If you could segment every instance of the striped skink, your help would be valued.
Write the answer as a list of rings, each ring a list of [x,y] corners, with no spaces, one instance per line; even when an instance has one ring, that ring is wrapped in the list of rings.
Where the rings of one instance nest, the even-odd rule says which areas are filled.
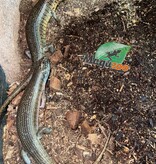
[[[42,58],[47,49],[46,38],[46,32],[48,24],[49,21],[51,17],[54,17],[56,20],[55,11],[58,5],[62,0],[39,0],[31,12],[27,21],[26,28],[26,36],[28,45],[33,63],[34,63],[40,59],[41,58]]]
[[[30,81],[25,90],[18,108],[17,117],[17,122],[16,124],[17,128],[17,132],[20,140],[25,151],[30,155],[31,155],[34,160],[37,164],[52,164],[56,163],[55,161],[51,159],[45,150],[37,136],[36,119],[37,114],[39,109],[41,95],[44,88],[49,75],[50,69],[50,64],[49,60],[45,57],[36,63],[35,70]]]
[[[49,20],[53,15],[56,20],[55,13],[56,9],[58,5],[62,0],[39,0],[30,13],[28,20],[26,24],[26,35],[28,46],[30,50],[31,56],[33,63],[33,64],[43,57],[45,52],[46,46],[46,32]],[[0,108],[0,115],[1,117],[2,113],[6,111],[6,107],[12,100],[14,98],[24,89],[30,80],[32,75],[32,69],[20,84],[6,100]]]

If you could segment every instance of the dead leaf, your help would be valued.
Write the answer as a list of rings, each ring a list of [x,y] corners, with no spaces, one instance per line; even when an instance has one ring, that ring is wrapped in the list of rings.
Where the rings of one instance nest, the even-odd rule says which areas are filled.
[[[53,89],[56,90],[60,90],[61,88],[61,82],[57,77],[53,76],[51,76],[50,79],[50,89],[53,90]]]
[[[93,134],[88,134],[88,140],[90,140],[91,144],[96,145],[96,144],[100,144],[100,135],[95,134],[97,133],[91,133]]]
[[[89,124],[87,120],[84,120],[82,124],[81,123],[81,127],[82,133],[86,135],[92,132],[92,128]]]
[[[62,52],[60,51],[62,50],[58,50],[54,52],[54,54],[49,57],[51,62],[53,63],[51,64],[56,64],[62,60],[63,56]]]
[[[78,111],[68,111],[66,114],[66,118],[72,130],[73,129],[74,130],[75,128],[76,130],[80,121],[81,113]]]

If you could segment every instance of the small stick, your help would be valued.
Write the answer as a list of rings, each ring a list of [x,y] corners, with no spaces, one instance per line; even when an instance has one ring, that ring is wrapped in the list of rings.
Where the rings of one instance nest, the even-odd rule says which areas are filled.
[[[104,147],[102,151],[94,163],[95,164],[97,164],[101,161],[102,157],[103,156],[108,144],[110,139],[111,133],[109,133],[109,134]]]

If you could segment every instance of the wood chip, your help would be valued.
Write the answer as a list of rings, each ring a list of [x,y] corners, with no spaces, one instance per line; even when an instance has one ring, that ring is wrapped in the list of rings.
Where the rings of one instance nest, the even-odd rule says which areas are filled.
[[[58,50],[54,52],[54,54],[49,57],[51,62],[53,63],[51,64],[56,64],[62,60],[63,56],[62,52],[60,51],[62,50]]]
[[[57,77],[51,76],[50,79],[50,90],[54,90],[52,89],[56,90],[60,90],[61,88],[61,82]]]
[[[92,128],[89,124],[87,120],[84,120],[82,124],[81,123],[81,127],[82,133],[86,135],[92,133]]]
[[[78,125],[80,121],[81,113],[78,111],[68,111],[66,114],[66,118],[72,130],[73,128],[73,130],[77,129]]]
[[[12,104],[16,106],[18,105],[21,99],[24,92],[19,93],[12,101]]]

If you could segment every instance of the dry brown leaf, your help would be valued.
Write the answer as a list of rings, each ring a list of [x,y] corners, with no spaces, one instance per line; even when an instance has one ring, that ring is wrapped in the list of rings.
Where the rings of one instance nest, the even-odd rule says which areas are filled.
[[[91,144],[97,145],[95,144],[100,144],[100,135],[95,134],[97,133],[91,133],[93,134],[88,134],[88,140],[90,140]]]
[[[50,89],[53,90],[53,89],[56,90],[60,90],[61,88],[61,82],[57,77],[51,76],[50,79]]]
[[[58,51],[55,51],[55,53],[49,57],[51,62],[53,63],[51,64],[56,64],[62,60],[63,56],[62,52],[60,50],[56,50]]]
[[[80,121],[81,113],[78,111],[68,111],[66,114],[66,118],[71,128],[72,130],[73,128],[73,130],[77,128]]]
[[[81,123],[81,127],[82,133],[86,135],[92,132],[92,128],[89,124],[87,120],[84,120],[82,124]]]

